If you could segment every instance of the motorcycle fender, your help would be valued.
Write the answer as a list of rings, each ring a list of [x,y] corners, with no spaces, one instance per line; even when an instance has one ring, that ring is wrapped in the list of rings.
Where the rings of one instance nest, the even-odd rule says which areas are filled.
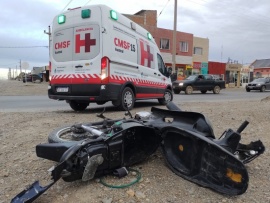
[[[217,192],[229,195],[238,195],[242,194],[247,190],[249,179],[247,171],[243,163],[234,156],[234,155],[215,143],[210,139],[197,133],[183,129],[171,127],[163,128],[162,135],[163,139],[162,146],[166,161],[170,169],[176,174],[192,182],[204,187],[210,188]]]

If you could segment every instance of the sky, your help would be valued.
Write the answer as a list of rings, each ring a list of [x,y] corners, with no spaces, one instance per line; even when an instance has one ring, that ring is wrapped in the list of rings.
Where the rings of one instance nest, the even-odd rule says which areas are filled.
[[[229,58],[233,61],[237,61],[243,64],[249,64],[258,59],[270,59],[270,42],[269,38],[270,30],[270,1],[268,0],[195,0],[177,0],[177,30],[193,34],[195,37],[209,38],[209,61],[223,62],[227,62]],[[174,8],[175,0],[19,0],[1,0],[0,3],[1,10],[0,15],[0,70],[4,68],[20,69],[20,63],[27,64],[29,69],[36,66],[43,66],[48,65],[49,60],[48,35],[43,33],[52,23],[53,17],[70,8],[94,4],[104,4],[121,13],[128,14],[133,14],[141,10],[157,10],[158,16],[158,27],[173,30]]]

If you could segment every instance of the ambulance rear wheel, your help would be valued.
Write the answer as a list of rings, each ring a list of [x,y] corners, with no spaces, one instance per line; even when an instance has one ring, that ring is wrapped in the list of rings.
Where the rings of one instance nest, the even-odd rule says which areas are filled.
[[[125,88],[124,88],[123,92],[122,92],[119,104],[117,107],[121,110],[127,110],[127,107],[130,111],[134,106],[135,99],[134,94],[131,88],[127,87]]]
[[[173,95],[171,90],[167,89],[166,88],[164,95],[165,96],[161,99],[158,99],[158,100],[161,105],[165,105],[171,101],[173,100]]]
[[[79,103],[75,101],[70,101],[69,104],[71,108],[75,111],[84,111],[87,107],[89,104],[90,103]]]

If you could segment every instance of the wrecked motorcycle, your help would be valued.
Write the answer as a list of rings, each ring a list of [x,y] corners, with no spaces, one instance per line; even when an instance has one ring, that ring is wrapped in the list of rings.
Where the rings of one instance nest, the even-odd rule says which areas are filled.
[[[162,147],[167,165],[174,173],[190,181],[202,186],[207,187],[222,194],[237,195],[243,194],[247,190],[249,179],[248,173],[244,165],[257,157],[264,152],[265,148],[263,144],[260,140],[246,144],[240,144],[241,136],[240,134],[249,123],[245,120],[236,131],[228,129],[217,139],[214,134],[211,124],[207,118],[202,114],[194,112],[181,111],[173,102],[167,104],[168,110],[152,107],[150,112],[139,112],[133,117],[129,111],[125,114],[125,118],[113,120],[106,118],[102,113],[98,115],[103,121],[92,123],[84,123],[60,127],[56,129],[49,135],[48,139],[49,143],[36,145],[36,153],[38,157],[58,162],[51,170],[52,182],[48,185],[44,187],[37,181],[13,198],[11,202],[32,202],[51,187],[51,186],[61,178],[65,181],[71,182],[77,180],[87,181],[107,174],[112,174],[116,170],[124,167],[128,167],[143,161],[156,151],[159,146]]]

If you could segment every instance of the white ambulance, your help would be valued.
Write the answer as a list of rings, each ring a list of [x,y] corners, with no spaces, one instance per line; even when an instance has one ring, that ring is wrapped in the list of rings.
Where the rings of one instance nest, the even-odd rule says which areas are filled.
[[[89,6],[72,9],[62,13],[54,18],[50,43],[50,63],[51,61],[50,83],[48,89],[48,95],[50,99],[62,100],[66,100],[74,111],[84,111],[90,103],[104,104],[109,101],[115,106],[122,110],[127,108],[132,109],[136,100],[149,99],[158,99],[159,103],[164,105],[173,99],[172,88],[172,84],[156,43],[149,32],[129,19],[112,9],[104,5],[93,5]]]

